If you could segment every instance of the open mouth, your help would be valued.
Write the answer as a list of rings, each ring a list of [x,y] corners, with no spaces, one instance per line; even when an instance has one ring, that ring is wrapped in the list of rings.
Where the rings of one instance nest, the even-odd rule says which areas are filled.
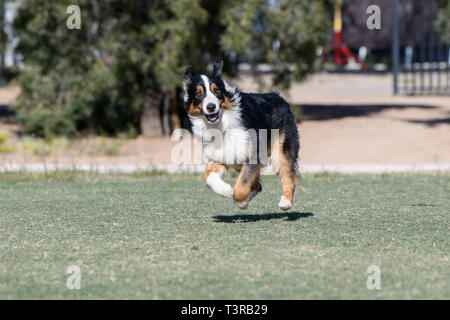
[[[211,123],[214,123],[218,121],[219,119],[219,112],[216,112],[218,113],[207,115],[205,114],[206,119]]]

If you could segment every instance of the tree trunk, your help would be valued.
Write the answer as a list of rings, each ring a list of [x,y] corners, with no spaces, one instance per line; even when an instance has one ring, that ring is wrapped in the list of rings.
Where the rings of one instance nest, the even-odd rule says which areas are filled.
[[[153,138],[156,137],[160,137],[164,135],[163,125],[161,117],[161,108],[164,96],[164,94],[150,89],[146,93],[144,98],[144,102],[143,111],[140,122],[142,136]]]
[[[180,118],[178,112],[178,106],[177,91],[175,88],[170,94],[170,99],[169,97],[170,104],[171,124],[171,131],[181,128],[181,123]]]
[[[163,100],[162,105],[162,109],[161,115],[163,126],[163,134],[166,135],[170,134],[171,132],[171,127],[169,115],[169,95],[167,94],[165,94]]]

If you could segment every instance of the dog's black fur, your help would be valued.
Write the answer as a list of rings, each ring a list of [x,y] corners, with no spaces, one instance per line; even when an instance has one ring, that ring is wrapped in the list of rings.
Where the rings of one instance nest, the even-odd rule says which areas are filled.
[[[290,106],[279,94],[275,93],[255,94],[257,93],[241,93],[241,115],[245,128],[262,129],[280,129],[280,134],[284,136],[283,150],[297,173],[297,167],[298,155],[300,147],[299,142],[299,136],[295,120],[295,117],[290,108]],[[270,141],[270,131],[268,131],[268,138]]]

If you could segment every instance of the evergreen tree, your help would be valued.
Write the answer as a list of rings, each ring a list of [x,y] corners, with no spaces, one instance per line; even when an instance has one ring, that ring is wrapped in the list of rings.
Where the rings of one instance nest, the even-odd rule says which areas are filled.
[[[438,31],[442,33],[442,41],[447,44],[450,44],[450,2],[447,0],[440,0],[439,5],[440,3],[440,9],[436,23],[436,27]]]
[[[7,39],[5,31],[5,4],[3,0],[0,0],[0,76],[1,78],[4,67],[4,53],[6,49],[6,45]]]
[[[183,124],[179,116],[184,114],[182,107],[181,72],[190,63],[196,72],[203,72],[212,61],[219,58],[225,60],[225,74],[232,77],[236,74],[237,63],[244,57],[254,66],[261,61],[273,67],[275,73],[273,86],[286,89],[294,80],[300,80],[314,69],[316,47],[324,43],[329,22],[324,14],[327,1],[301,0],[290,1],[284,0],[217,1],[159,0],[147,1],[101,0],[23,0],[14,25],[21,41],[18,49],[23,56],[25,67],[19,79],[23,90],[16,107],[18,118],[29,132],[48,137],[54,135],[74,135],[81,131],[89,131],[104,134],[113,134],[124,131],[141,132],[148,136],[159,136]],[[81,30],[69,30],[66,25],[67,7],[74,4],[81,8]]]

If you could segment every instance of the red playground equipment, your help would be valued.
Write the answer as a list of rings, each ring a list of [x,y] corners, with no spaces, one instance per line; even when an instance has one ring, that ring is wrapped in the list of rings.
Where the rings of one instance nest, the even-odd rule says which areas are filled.
[[[341,4],[337,4],[335,7],[333,28],[334,34],[334,42],[332,46],[331,45],[331,50],[334,51],[334,63],[340,65],[344,66],[348,63],[350,59],[353,59],[356,63],[360,65],[362,70],[366,68],[361,62],[356,55],[352,53],[350,49],[343,44],[342,43],[342,11]]]

